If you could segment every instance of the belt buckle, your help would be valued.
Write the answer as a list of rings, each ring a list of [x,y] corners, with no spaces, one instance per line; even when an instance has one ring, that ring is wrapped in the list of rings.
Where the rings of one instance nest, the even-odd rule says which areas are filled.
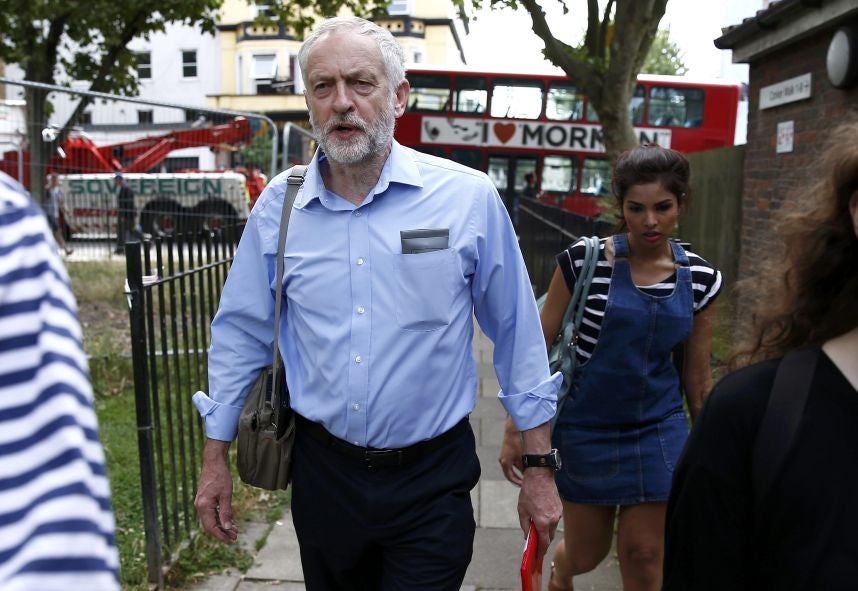
[[[389,449],[387,450],[367,450],[364,454],[364,461],[368,469],[397,466],[402,466],[404,454],[402,450]]]

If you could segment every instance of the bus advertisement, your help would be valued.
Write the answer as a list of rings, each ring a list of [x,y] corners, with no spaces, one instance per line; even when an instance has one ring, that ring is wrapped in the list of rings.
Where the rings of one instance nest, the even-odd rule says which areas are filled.
[[[528,172],[536,176],[538,200],[589,217],[599,215],[601,198],[610,194],[610,167],[605,155],[602,132],[595,110],[570,78],[554,75],[497,73],[417,67],[408,70],[411,92],[407,109],[396,125],[395,138],[402,144],[428,153],[448,158],[488,173],[510,210],[515,196],[522,194]],[[635,133],[642,143],[654,143],[688,153],[733,145],[741,90],[739,83],[694,81],[683,77],[640,75],[630,103],[630,114]]]

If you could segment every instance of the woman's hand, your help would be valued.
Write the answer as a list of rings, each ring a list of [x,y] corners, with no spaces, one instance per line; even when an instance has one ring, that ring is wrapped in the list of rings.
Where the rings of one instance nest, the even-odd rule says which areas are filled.
[[[504,436],[498,459],[505,477],[512,483],[517,486],[521,486],[523,473],[522,454],[523,456],[523,446],[520,432],[516,430],[511,418],[508,416],[505,424]]]

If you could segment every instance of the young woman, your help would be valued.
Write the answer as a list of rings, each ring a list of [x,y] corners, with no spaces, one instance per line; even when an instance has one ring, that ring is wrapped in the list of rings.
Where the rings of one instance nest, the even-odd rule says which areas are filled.
[[[574,385],[558,417],[552,441],[562,457],[562,468],[555,477],[564,507],[564,537],[555,551],[549,589],[555,591],[572,590],[572,576],[595,569],[611,548],[615,517],[619,512],[618,551],[624,590],[657,590],[661,585],[664,522],[671,477],[688,432],[680,388],[681,381],[693,419],[710,387],[710,340],[714,303],[722,284],[720,273],[704,260],[670,239],[688,197],[690,172],[687,159],[678,152],[654,145],[632,149],[618,157],[612,185],[622,213],[622,232],[601,241],[598,263],[588,297],[577,353],[578,361]],[[547,347],[554,342],[583,263],[584,247],[579,241],[560,254],[541,317]],[[520,482],[520,439],[509,421],[500,460],[506,477],[514,483]],[[681,380],[670,353],[685,342],[685,363]]]
[[[693,431],[675,477],[668,510],[664,589],[674,591],[777,589],[781,591],[855,589],[858,584],[858,545],[854,542],[858,523],[858,370],[858,143],[858,119],[836,128],[822,164],[808,169],[820,183],[801,191],[801,211],[786,220],[778,232],[786,241],[786,256],[770,267],[767,279],[755,278],[756,323],[745,355],[757,362],[731,374],[717,384]],[[782,355],[803,348],[802,356],[792,363],[805,363],[812,376],[801,420],[758,513],[752,463],[758,433],[766,410]]]

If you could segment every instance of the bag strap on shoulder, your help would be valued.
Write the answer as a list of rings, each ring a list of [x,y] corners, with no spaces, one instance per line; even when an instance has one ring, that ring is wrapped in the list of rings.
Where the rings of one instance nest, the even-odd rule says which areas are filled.
[[[287,187],[282,208],[279,230],[276,264],[276,280],[274,335],[272,369],[273,373],[271,382],[272,386],[271,402],[272,408],[278,409],[280,405],[279,394],[280,366],[281,361],[279,353],[279,330],[282,301],[282,285],[284,270],[284,262],[285,244],[289,220],[298,191],[303,182],[307,169],[307,165],[296,165],[292,169],[287,179]]]
[[[577,334],[582,321],[587,299],[599,257],[599,239],[593,236],[582,238],[585,250],[582,266],[574,287],[571,299],[564,316],[562,326],[567,327],[571,322],[574,328],[572,338],[577,341]],[[575,342],[569,342],[569,346],[574,349],[570,352],[574,355]]]
[[[782,469],[788,454],[794,445],[796,437],[809,394],[820,351],[819,347],[813,347],[787,353],[779,363],[769,400],[755,442],[752,454],[752,479],[754,499],[754,529],[759,534],[764,502],[770,491],[775,479]]]

